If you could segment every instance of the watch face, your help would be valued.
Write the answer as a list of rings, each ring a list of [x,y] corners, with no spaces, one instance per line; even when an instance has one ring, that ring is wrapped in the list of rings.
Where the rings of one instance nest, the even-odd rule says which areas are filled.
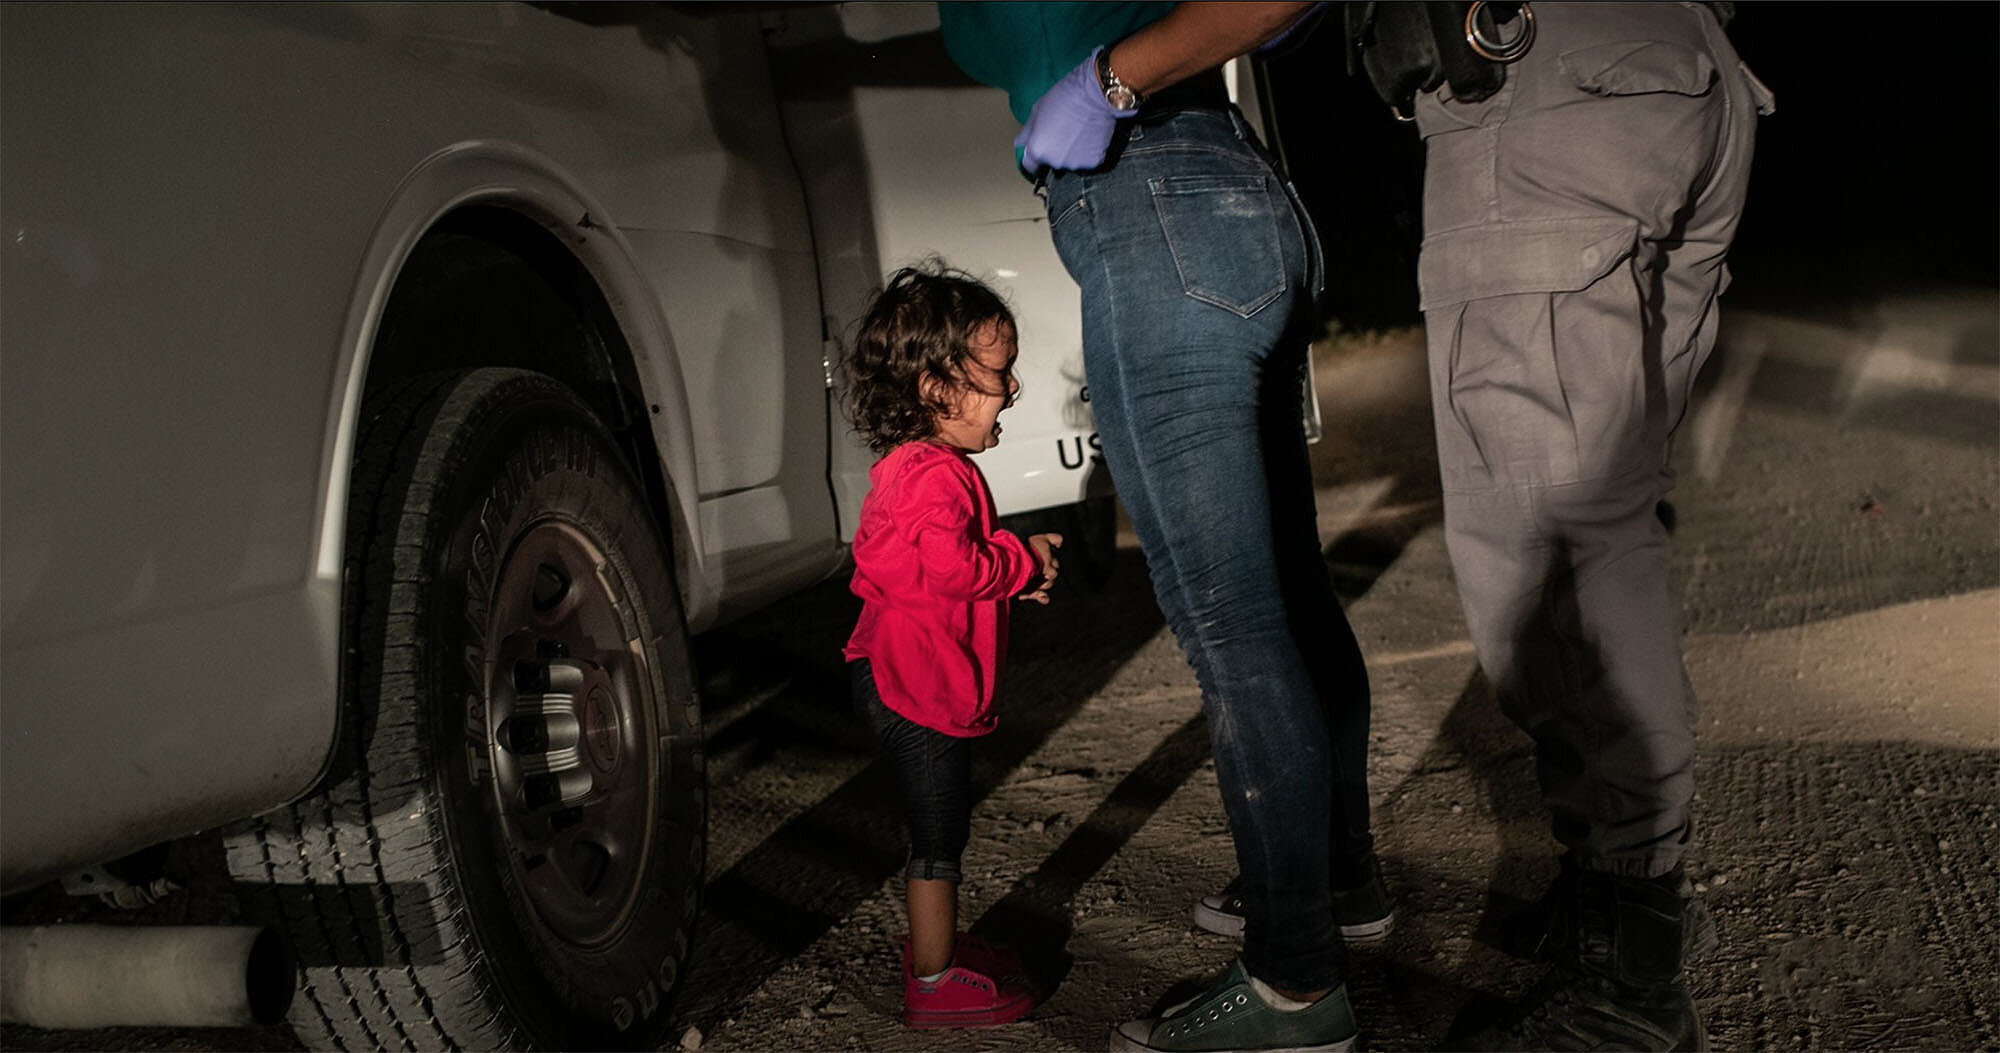
[[[1136,93],[1122,82],[1109,65],[1109,49],[1099,49],[1096,53],[1096,70],[1098,82],[1103,88],[1104,99],[1113,110],[1125,111],[1136,110],[1139,101]]]

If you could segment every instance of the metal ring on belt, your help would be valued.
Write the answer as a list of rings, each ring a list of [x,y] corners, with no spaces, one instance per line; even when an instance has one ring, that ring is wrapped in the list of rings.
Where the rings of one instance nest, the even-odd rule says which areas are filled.
[[[1479,24],[1479,17],[1490,6],[1487,0],[1475,0],[1467,8],[1464,24],[1465,41],[1473,52],[1481,57],[1494,62],[1511,63],[1526,54],[1535,39],[1536,31],[1531,5],[1525,1],[1518,4],[1518,15],[1522,24],[1518,34],[1510,40],[1502,40],[1495,36],[1488,36],[1486,28]],[[1492,26],[1497,33],[1500,20],[1495,16]]]

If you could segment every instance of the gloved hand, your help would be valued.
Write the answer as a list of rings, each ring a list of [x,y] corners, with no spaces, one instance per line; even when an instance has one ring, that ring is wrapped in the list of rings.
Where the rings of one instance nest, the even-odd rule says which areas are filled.
[[[1033,173],[1044,167],[1066,170],[1095,168],[1104,163],[1119,119],[1136,115],[1137,110],[1114,110],[1106,100],[1095,73],[1099,48],[1044,93],[1032,106],[1030,118],[1013,143],[1022,150],[1021,167]]]

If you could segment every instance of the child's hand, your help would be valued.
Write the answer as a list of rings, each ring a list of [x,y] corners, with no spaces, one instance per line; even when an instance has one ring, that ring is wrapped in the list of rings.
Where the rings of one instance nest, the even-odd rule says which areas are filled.
[[[1043,576],[1036,588],[1017,598],[1046,605],[1049,601],[1048,591],[1058,576],[1059,564],[1054,551],[1062,545],[1062,535],[1053,533],[1031,535],[1026,542],[1039,561]]]

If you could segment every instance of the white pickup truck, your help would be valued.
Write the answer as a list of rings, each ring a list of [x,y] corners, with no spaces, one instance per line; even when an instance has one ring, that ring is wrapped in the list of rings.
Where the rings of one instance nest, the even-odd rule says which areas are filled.
[[[1109,543],[1108,484],[1097,467],[1073,286],[1051,250],[1037,200],[1007,162],[1014,125],[999,94],[964,80],[943,55],[931,5],[313,4],[0,6],[0,679],[0,875],[9,894],[199,831],[224,828],[232,877],[297,946],[305,971],[290,1018],[306,1044],[334,1048],[605,1048],[656,1043],[685,958],[704,873],[703,741],[688,636],[841,572],[870,460],[839,418],[832,365],[868,294],[895,267],[933,253],[993,281],[1019,313],[1022,393],[1002,445],[982,458],[1002,510],[1069,533],[1068,569]]]

